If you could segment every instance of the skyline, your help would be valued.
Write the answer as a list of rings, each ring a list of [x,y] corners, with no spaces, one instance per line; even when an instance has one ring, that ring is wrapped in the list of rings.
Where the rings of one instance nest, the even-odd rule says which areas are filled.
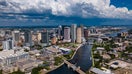
[[[132,18],[132,5],[130,5],[132,2],[132,1],[128,0],[123,1],[121,0],[42,0],[44,1],[38,0],[34,0],[34,2],[32,2],[29,0],[22,0],[24,1],[18,0],[1,0],[0,3],[0,26],[17,26],[19,25],[24,26],[28,25],[30,26],[35,25],[44,26],[51,25],[49,26],[60,25],[67,25],[74,23],[78,24],[95,25],[131,25]]]

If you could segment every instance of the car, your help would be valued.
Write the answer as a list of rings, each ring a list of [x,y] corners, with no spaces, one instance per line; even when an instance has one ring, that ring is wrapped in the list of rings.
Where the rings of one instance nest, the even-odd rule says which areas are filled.
[[[120,64],[117,62],[112,63],[115,65],[116,65]]]

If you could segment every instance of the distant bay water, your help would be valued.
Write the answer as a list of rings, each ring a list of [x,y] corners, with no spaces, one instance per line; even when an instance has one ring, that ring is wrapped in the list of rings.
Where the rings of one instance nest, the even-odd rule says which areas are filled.
[[[2,25],[4,26],[0,26],[0,28],[13,28],[11,29],[20,28],[56,28],[60,25],[51,25],[47,26],[43,25],[35,25],[31,26],[33,25],[21,26],[6,26]],[[89,27],[93,26],[100,27],[105,27],[109,26],[114,27],[126,27],[128,29],[132,29],[132,25],[85,25],[83,26]],[[65,26],[71,26],[69,25],[62,25]],[[80,26],[80,24],[77,25]]]

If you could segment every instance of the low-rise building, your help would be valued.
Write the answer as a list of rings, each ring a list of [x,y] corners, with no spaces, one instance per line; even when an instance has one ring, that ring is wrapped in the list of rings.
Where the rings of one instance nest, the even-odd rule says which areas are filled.
[[[24,59],[28,59],[29,57],[29,56],[28,52],[24,52],[23,50],[3,50],[5,51],[1,51],[0,54],[0,66],[2,66],[2,67],[10,65],[14,63],[19,60]]]
[[[43,63],[43,61],[36,60],[30,59],[25,60],[16,62],[16,66],[19,67],[17,68],[24,72],[30,72],[33,68],[38,66],[38,65]]]

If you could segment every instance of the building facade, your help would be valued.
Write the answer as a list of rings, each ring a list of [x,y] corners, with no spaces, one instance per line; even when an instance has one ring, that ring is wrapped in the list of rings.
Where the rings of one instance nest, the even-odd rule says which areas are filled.
[[[72,24],[71,27],[71,42],[75,43],[76,41],[76,26],[77,28],[76,24]]]
[[[5,66],[11,65],[17,61],[20,60],[24,59],[28,59],[29,57],[29,53],[27,52],[21,51],[11,50],[8,50],[0,52],[0,66],[4,67]]]
[[[32,46],[32,36],[31,32],[27,30],[27,31],[24,32],[25,45],[28,46]]]
[[[89,30],[88,29],[84,29],[84,38],[87,39],[89,35]]]
[[[70,34],[70,27],[65,27],[64,30],[64,42],[70,42],[71,41]]]
[[[76,41],[77,43],[81,43],[82,41],[82,33],[81,35],[82,32],[80,27],[78,28],[77,29],[77,37]]]
[[[14,41],[11,39],[7,39],[9,40],[6,40],[2,42],[3,48],[5,50],[10,50],[14,48]]]
[[[13,39],[15,45],[16,47],[18,43],[20,38],[20,34],[19,31],[13,31],[13,35],[12,33]]]
[[[41,43],[43,43],[49,45],[49,34],[47,30],[43,30],[45,31],[41,32]]]

